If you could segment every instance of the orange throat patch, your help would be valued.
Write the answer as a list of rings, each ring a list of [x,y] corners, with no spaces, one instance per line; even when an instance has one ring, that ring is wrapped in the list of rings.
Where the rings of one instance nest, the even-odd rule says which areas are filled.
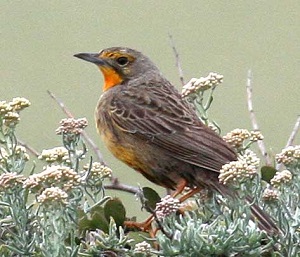
[[[105,66],[100,66],[99,68],[103,74],[104,78],[104,82],[103,91],[105,91],[119,84],[123,81],[122,77],[111,67]]]

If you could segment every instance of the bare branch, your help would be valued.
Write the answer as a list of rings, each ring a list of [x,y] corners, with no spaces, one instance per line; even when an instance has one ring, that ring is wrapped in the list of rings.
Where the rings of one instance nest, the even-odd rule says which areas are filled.
[[[50,96],[60,107],[66,115],[70,118],[74,118],[74,117],[71,112],[67,109],[64,103],[59,99],[51,92],[48,89],[47,92]]]
[[[17,140],[18,144],[19,144],[24,147],[32,154],[37,157],[41,154],[40,153],[32,147],[27,144],[24,142],[18,139]]]
[[[104,161],[102,153],[101,153],[99,148],[98,147],[94,142],[88,135],[85,131],[82,131],[81,135],[82,135],[85,140],[91,147],[95,153],[97,157],[101,164],[102,164],[106,165],[105,161]]]
[[[247,101],[248,109],[250,116],[250,118],[252,125],[253,130],[256,131],[260,130],[258,124],[255,113],[253,107],[252,95],[253,91],[252,82],[252,74],[251,70],[248,71],[246,88],[247,94]],[[263,140],[258,140],[260,141],[257,141],[259,149],[260,149],[262,155],[265,160],[266,165],[271,165],[271,161],[268,154]]]
[[[169,37],[171,46],[173,50],[175,56],[176,64],[179,74],[179,76],[182,86],[186,85],[185,84],[184,81],[183,71],[182,69],[180,60],[178,52],[176,48],[175,43],[171,34],[169,32]]]
[[[95,153],[97,157],[101,164],[105,164],[104,160],[99,148],[97,146],[93,141],[87,134],[84,130],[81,134],[82,134],[82,136],[85,140],[91,147]],[[74,117],[71,112],[70,112],[62,101],[56,97],[53,93],[48,90],[47,91],[50,96],[60,107],[66,115],[70,118],[74,118]]]
[[[291,146],[293,143],[299,130],[300,126],[300,114],[297,118],[296,122],[292,131],[285,147]]]
[[[137,187],[126,185],[119,182],[118,178],[114,178],[111,180],[111,184],[108,184],[104,185],[104,188],[107,189],[117,190],[127,192],[132,194],[136,194],[140,193],[140,189]]]

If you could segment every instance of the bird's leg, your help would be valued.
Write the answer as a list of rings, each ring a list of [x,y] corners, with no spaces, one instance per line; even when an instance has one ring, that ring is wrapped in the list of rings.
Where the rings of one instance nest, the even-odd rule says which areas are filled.
[[[151,229],[151,224],[154,219],[154,215],[149,216],[146,220],[142,222],[126,221],[125,220],[124,225],[130,228],[135,228],[139,229],[143,231],[148,231],[153,232]],[[175,191],[172,195],[172,197],[175,197],[182,193],[182,192],[185,188],[187,184],[185,180],[181,180],[178,184],[178,185]],[[156,234],[156,231],[155,230],[154,235]]]
[[[141,230],[142,231],[151,231],[151,224],[154,219],[154,216],[152,215],[149,217],[144,221],[142,222],[129,221],[125,221],[124,224],[124,226],[131,228],[136,228]]]
[[[176,188],[176,189],[172,195],[173,199],[174,198],[183,192],[185,188],[187,185],[187,184],[186,180],[182,179],[182,181],[181,179]]]
[[[183,202],[192,196],[201,191],[201,188],[197,187],[198,188],[193,188],[191,189],[185,194],[178,199],[180,200],[178,201]],[[182,179],[178,184],[178,185],[175,192],[172,195],[174,198],[183,192],[187,184],[186,180]]]
[[[183,202],[194,195],[198,193],[203,189],[198,187],[196,188],[194,188],[192,189],[181,197],[179,199],[180,202]]]
[[[149,231],[150,233],[155,235],[157,231],[157,228],[155,232],[152,230],[151,225],[154,219],[154,215],[149,216],[146,220],[142,222],[126,221],[125,220],[124,225],[130,228],[135,228],[139,229],[143,231]],[[174,198],[182,193],[187,185],[187,184],[186,180],[182,179],[178,184],[176,188],[176,189],[172,195],[173,199]],[[200,191],[202,189],[197,187],[192,189],[182,196],[179,199],[180,202],[183,202],[192,196]]]

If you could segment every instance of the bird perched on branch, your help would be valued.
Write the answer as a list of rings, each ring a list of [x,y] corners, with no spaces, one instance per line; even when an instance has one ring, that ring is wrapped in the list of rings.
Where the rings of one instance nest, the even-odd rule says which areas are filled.
[[[200,188],[207,188],[218,192],[225,196],[233,196],[231,189],[224,185],[219,183],[218,177],[220,169],[224,164],[237,159],[237,154],[219,135],[201,122],[193,108],[181,96],[177,90],[161,73],[154,63],[147,57],[140,52],[129,48],[121,47],[111,47],[103,50],[99,53],[79,53],[74,56],[87,61],[96,64],[104,76],[103,92],[96,108],[96,126],[104,142],[110,151],[119,159],[143,175],[149,180],[163,187],[176,190],[179,194],[186,185],[193,189],[190,195],[199,191]],[[277,231],[276,226],[266,213],[257,206],[252,204],[251,210],[258,223],[259,227],[270,233]]]

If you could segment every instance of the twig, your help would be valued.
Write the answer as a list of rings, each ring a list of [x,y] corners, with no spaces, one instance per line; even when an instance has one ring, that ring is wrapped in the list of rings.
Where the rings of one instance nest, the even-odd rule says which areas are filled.
[[[253,130],[258,131],[259,129],[259,128],[255,113],[254,113],[252,97],[253,90],[252,83],[252,74],[251,70],[249,70],[247,76],[247,82],[246,86],[247,94],[247,100],[248,110],[250,114],[250,118],[252,125]],[[260,149],[262,155],[265,160],[266,165],[271,165],[271,161],[266,150],[266,148],[263,140],[258,140],[260,141],[257,141],[259,149]]]
[[[74,118],[74,117],[71,112],[67,109],[64,103],[54,95],[51,91],[47,90],[47,92],[50,96],[60,107],[66,115],[70,118]]]
[[[47,90],[47,92],[50,96],[50,97],[56,101],[56,102],[67,116],[70,118],[74,118],[74,117],[70,111],[66,108],[65,104],[54,95],[51,91]]]
[[[101,164],[105,164],[104,160],[99,148],[97,146],[93,141],[87,134],[84,130],[82,133],[81,133],[86,142],[89,144],[95,153],[97,157]],[[66,115],[70,118],[74,118],[74,117],[71,112],[70,112],[62,101],[56,97],[53,93],[48,90],[47,91],[51,98],[55,100],[55,101],[60,107]]]
[[[178,69],[179,75],[180,80],[183,87],[185,85],[184,80],[183,71],[182,69],[180,60],[178,52],[176,48],[175,43],[173,39],[173,37],[169,32],[169,35],[170,43],[174,53],[176,61],[176,65]]]
[[[41,154],[40,153],[32,147],[27,144],[24,142],[18,139],[17,140],[18,144],[19,144],[24,147],[32,154],[37,157]]]
[[[130,193],[132,194],[136,194],[140,193],[140,189],[137,187],[126,185],[119,182],[118,178],[114,178],[111,180],[111,184],[108,184],[104,185],[104,188],[107,189],[118,190]]]
[[[292,131],[287,142],[287,143],[285,147],[291,146],[292,145],[299,130],[300,126],[300,114],[297,118],[296,122]]]

